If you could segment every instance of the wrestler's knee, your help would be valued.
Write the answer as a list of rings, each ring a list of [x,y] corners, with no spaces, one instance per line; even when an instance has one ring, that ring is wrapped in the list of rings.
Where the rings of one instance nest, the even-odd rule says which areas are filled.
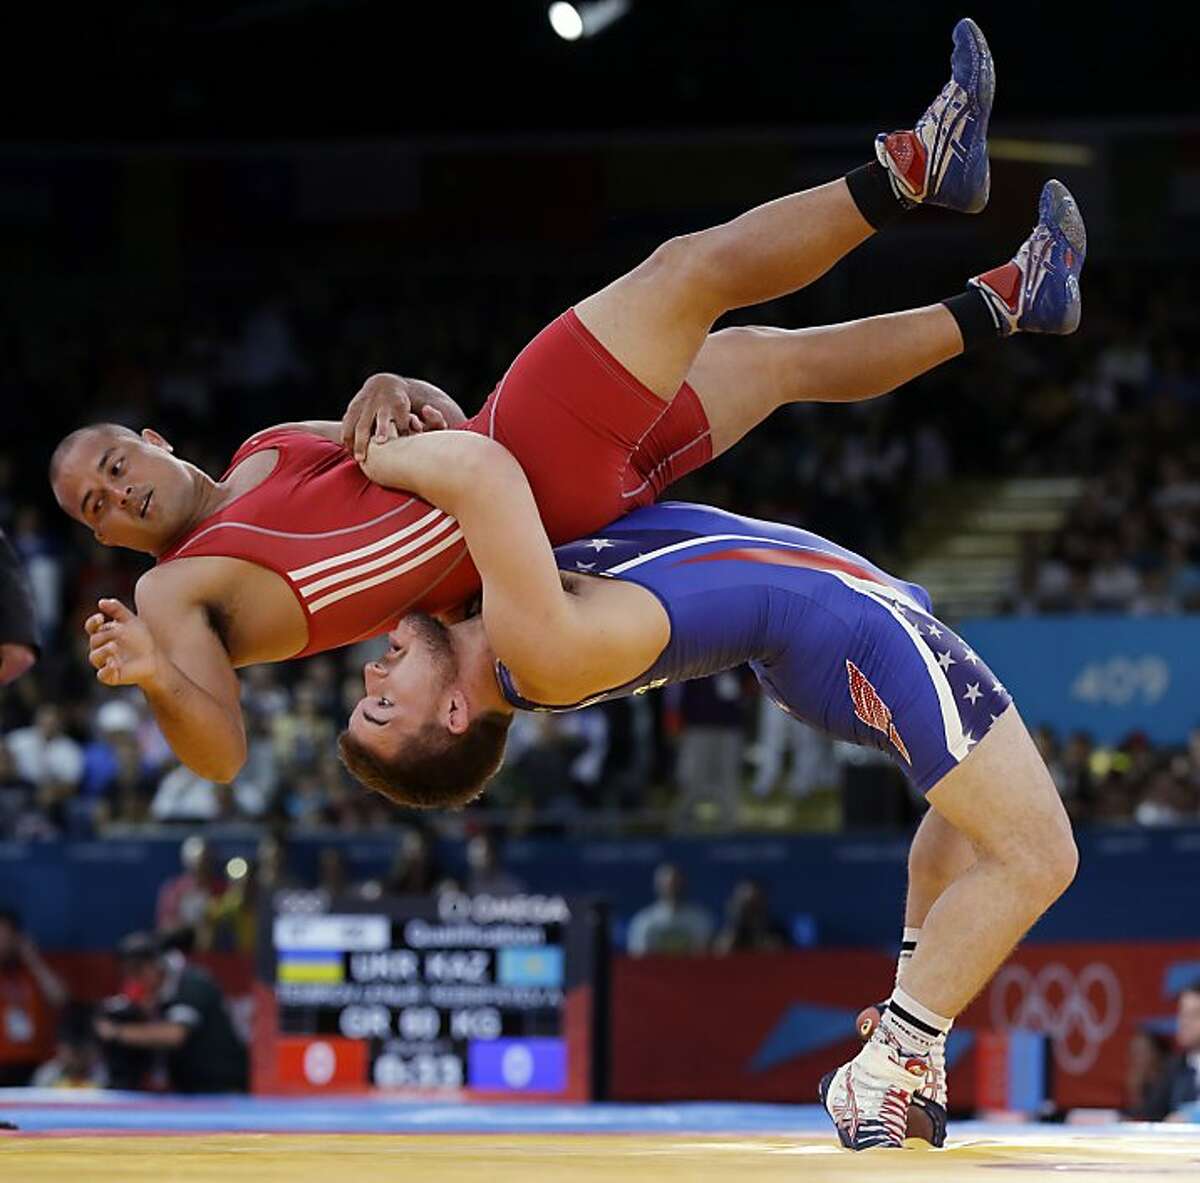
[[[1004,857],[1019,880],[1021,890],[1031,901],[1046,907],[1061,896],[1074,880],[1078,868],[1079,856],[1068,818],[1063,811],[1062,817],[1039,817],[1026,827],[1022,827],[1005,844]]]
[[[926,889],[930,893],[936,895],[975,861],[975,852],[969,841],[936,813],[930,811],[919,827],[909,851],[908,866],[909,882],[913,887]]]
[[[700,308],[713,317],[726,308],[725,289],[730,269],[735,263],[729,256],[725,238],[714,231],[702,231],[672,238],[661,244],[642,266],[643,276]]]
[[[1061,826],[1057,827],[1049,841],[1045,869],[1053,899],[1057,899],[1073,882],[1078,871],[1079,861],[1078,849],[1068,820],[1064,816]]]

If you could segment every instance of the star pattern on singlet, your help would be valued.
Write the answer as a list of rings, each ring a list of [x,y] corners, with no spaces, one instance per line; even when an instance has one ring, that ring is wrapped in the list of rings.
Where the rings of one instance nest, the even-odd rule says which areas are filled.
[[[1011,703],[1011,698],[1003,685],[965,640],[943,623],[912,607],[897,605],[897,613],[919,637],[929,654],[934,666],[945,679],[963,730],[963,737],[968,750],[976,745],[991,728]]]

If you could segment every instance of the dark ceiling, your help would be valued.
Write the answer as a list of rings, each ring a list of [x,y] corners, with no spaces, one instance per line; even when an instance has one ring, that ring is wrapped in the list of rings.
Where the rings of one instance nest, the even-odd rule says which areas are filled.
[[[119,0],[74,8],[10,4],[0,26],[2,139],[70,141],[376,137],[505,131],[843,123],[893,125],[913,118],[944,78],[952,25],[964,6],[945,3],[756,3],[751,0],[640,0],[623,20],[594,39],[568,45],[550,32],[544,0],[415,3],[404,0],[251,0],[223,4]],[[1199,18],[1196,4],[991,4],[972,7],[997,55],[998,117],[1011,120],[1190,114],[1200,110],[1194,61]]]

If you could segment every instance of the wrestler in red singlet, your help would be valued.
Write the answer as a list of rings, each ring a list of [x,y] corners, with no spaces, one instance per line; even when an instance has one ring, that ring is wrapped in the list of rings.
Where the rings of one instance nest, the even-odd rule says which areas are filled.
[[[341,445],[292,427],[260,432],[241,445],[225,476],[251,455],[269,448],[278,451],[276,466],[266,480],[209,517],[160,556],[159,563],[190,557],[219,556],[251,561],[284,577],[295,595],[308,623],[308,642],[301,657],[381,634],[409,611],[443,612],[479,592],[479,579],[454,520],[417,498],[372,484]],[[559,544],[584,536],[629,511],[652,502],[665,486],[709,460],[708,425],[697,397],[687,384],[669,406],[633,378],[568,310],[521,352],[479,413],[463,427],[496,438],[512,451],[525,468],[551,540]]]

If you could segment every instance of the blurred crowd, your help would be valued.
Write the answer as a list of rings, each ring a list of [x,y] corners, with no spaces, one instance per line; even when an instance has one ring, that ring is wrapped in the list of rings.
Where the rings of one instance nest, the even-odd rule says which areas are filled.
[[[1011,471],[1033,474],[1064,473],[1086,477],[1081,495],[1057,531],[1026,536],[1001,610],[1024,614],[1086,612],[1163,615],[1200,611],[1200,447],[1196,430],[1200,415],[1200,355],[1192,332],[1200,308],[1181,280],[1144,301],[1135,284],[1122,294],[1101,288],[1099,302],[1089,287],[1089,336],[1100,344],[1074,372],[1034,393],[1045,430],[1032,438],[1027,456],[1012,456]]]
[[[193,293],[185,305],[140,308],[84,295],[34,306],[27,317],[8,317],[0,336],[0,391],[21,447],[0,454],[0,520],[27,567],[41,615],[46,652],[34,672],[0,694],[0,837],[110,834],[148,825],[245,822],[301,829],[357,830],[397,824],[391,808],[350,784],[337,761],[334,740],[359,689],[361,666],[373,644],[242,675],[250,758],[233,785],[209,784],[177,765],[136,694],[103,690],[87,665],[81,622],[102,593],[129,601],[144,558],[100,547],[59,513],[49,498],[44,463],[57,436],[80,421],[106,419],[161,428],[181,454],[217,474],[242,438],[266,424],[294,418],[337,417],[368,372],[384,368],[429,378],[474,410],[520,346],[593,280],[544,274],[518,279],[505,272],[471,283],[402,275],[388,283],[341,285],[298,274],[270,286]],[[1020,613],[1088,610],[1159,613],[1200,609],[1200,357],[1187,329],[1200,312],[1187,276],[1097,269],[1089,274],[1087,332],[1062,343],[1016,340],[964,359],[877,403],[790,408],[676,493],[810,526],[885,563],[902,562],[905,541],[946,481],[983,474],[1091,474],[1061,530],[1027,538],[1003,607]],[[506,771],[484,803],[516,831],[561,829],[604,815],[676,831],[763,823],[836,825],[836,796],[863,761],[761,703],[751,677],[734,674],[565,717],[525,717],[514,725]],[[1157,824],[1197,816],[1195,751],[1152,751],[1135,736],[1110,753],[1081,736],[1045,738],[1060,784],[1079,820]],[[833,813],[812,803],[833,796]]]

